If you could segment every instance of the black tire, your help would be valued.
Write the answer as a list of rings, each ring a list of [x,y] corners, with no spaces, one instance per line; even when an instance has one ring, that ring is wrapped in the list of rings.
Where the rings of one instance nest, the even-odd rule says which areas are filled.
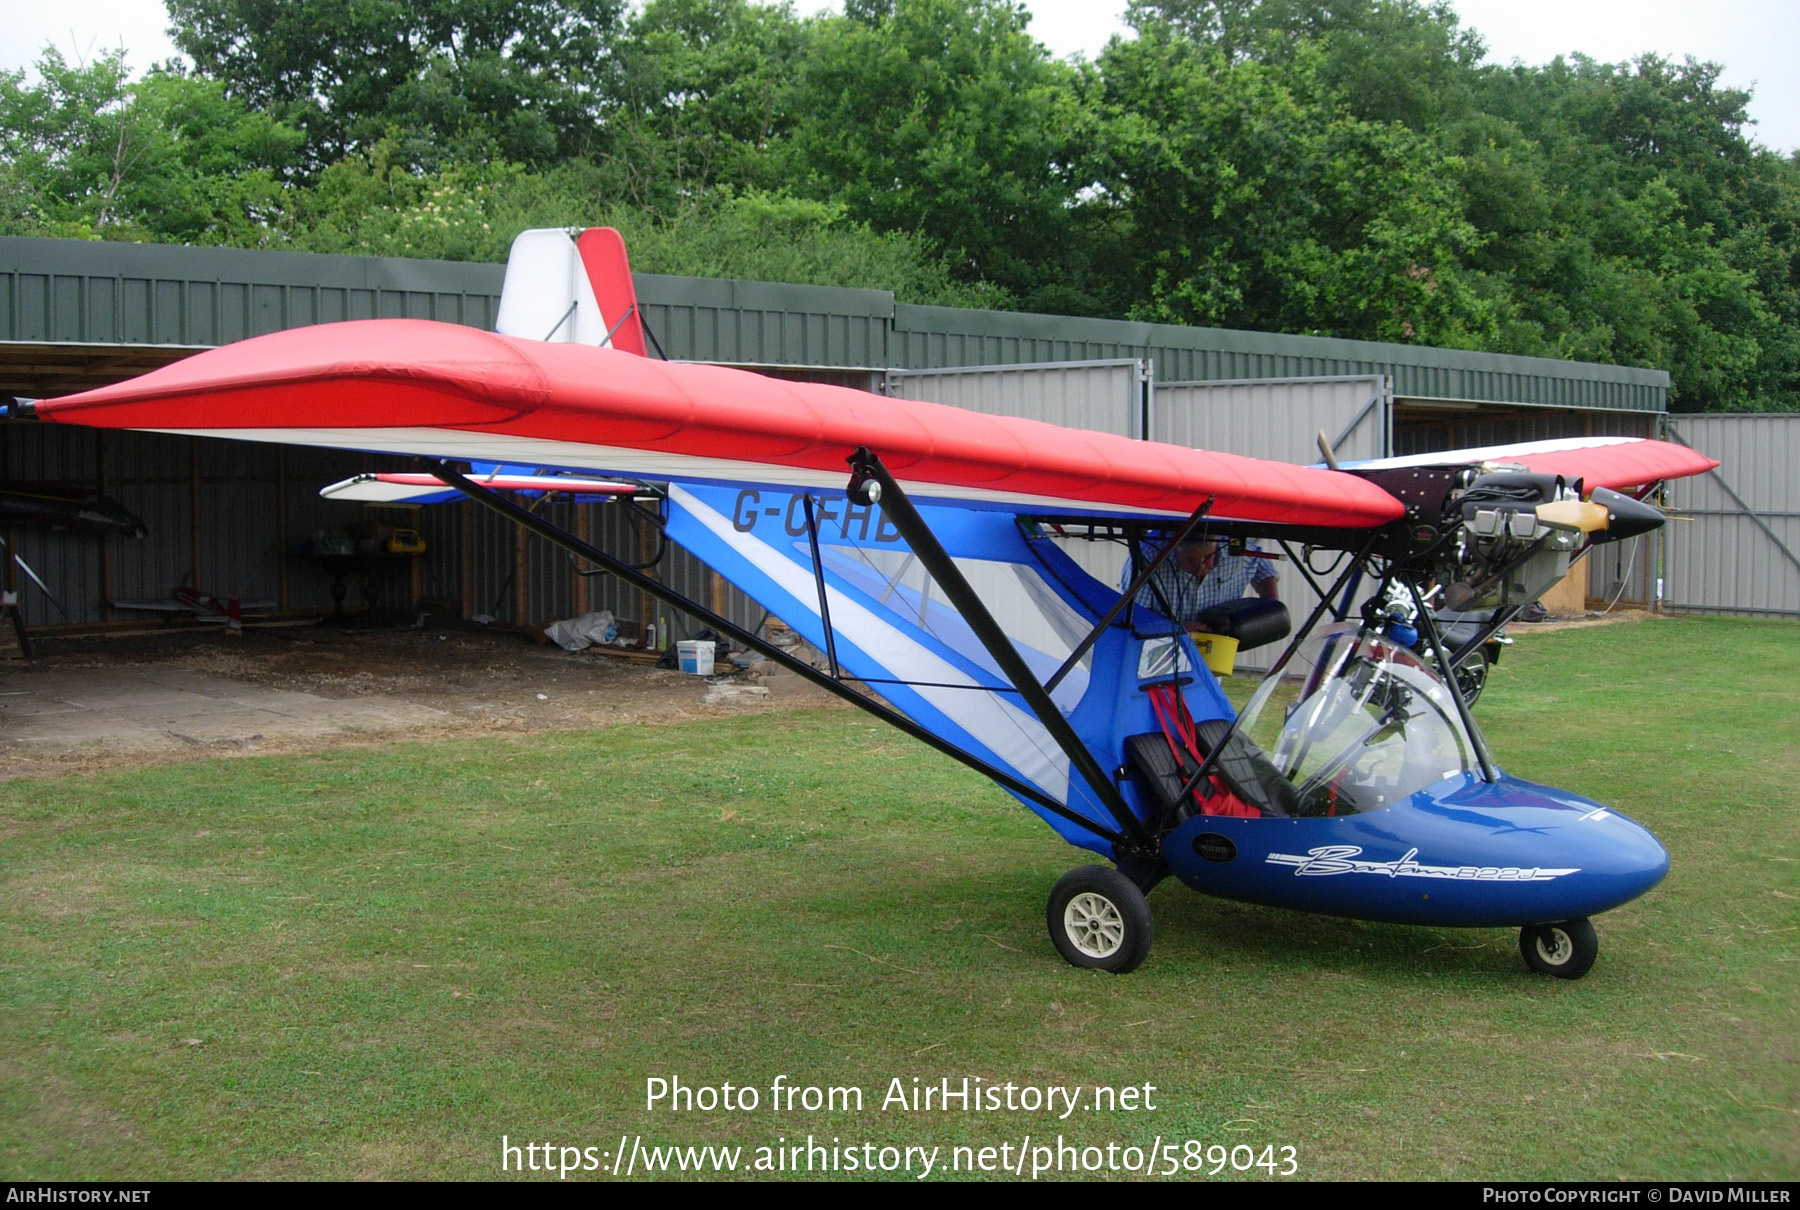
[[[1470,653],[1461,663],[1456,665],[1456,674],[1458,685],[1466,705],[1472,708],[1481,694],[1489,673],[1489,661],[1484,651],[1478,650]]]
[[[1147,901],[1139,886],[1116,870],[1105,866],[1087,866],[1070,871],[1054,887],[1047,904],[1047,925],[1058,952],[1073,966],[1122,974],[1134,970],[1147,957],[1153,938],[1153,920]]]
[[[1598,946],[1595,929],[1588,918],[1582,917],[1555,923],[1523,926],[1520,933],[1520,951],[1527,965],[1539,973],[1563,979],[1577,979],[1586,974],[1597,958]]]

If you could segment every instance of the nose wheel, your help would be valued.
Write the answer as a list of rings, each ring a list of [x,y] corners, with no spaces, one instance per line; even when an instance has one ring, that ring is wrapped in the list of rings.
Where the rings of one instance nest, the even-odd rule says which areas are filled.
[[[1065,960],[1078,967],[1124,974],[1138,967],[1150,949],[1153,933],[1152,915],[1142,890],[1117,870],[1102,866],[1087,866],[1070,871],[1055,885],[1047,905],[1047,922],[1052,941]]]
[[[1584,917],[1550,924],[1527,925],[1520,930],[1520,951],[1528,966],[1540,973],[1563,979],[1581,978],[1593,965],[1598,953],[1597,935],[1589,919]]]

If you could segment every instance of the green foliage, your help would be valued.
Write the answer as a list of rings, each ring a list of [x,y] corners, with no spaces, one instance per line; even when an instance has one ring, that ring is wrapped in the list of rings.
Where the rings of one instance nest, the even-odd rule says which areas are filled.
[[[851,216],[878,229],[917,232],[938,246],[960,277],[996,281],[1026,298],[1052,276],[1070,231],[1070,200],[1079,182],[1068,168],[1092,136],[1073,67],[1056,62],[1025,31],[1025,14],[1004,0],[889,0],[850,5],[847,15],[818,24],[796,81],[795,128],[778,155],[786,177],[809,195],[845,203]]]
[[[1689,410],[1792,410],[1800,405],[1800,169],[1744,138],[1746,94],[1718,88],[1716,64],[1676,64],[1648,55],[1634,64],[1606,65],[1579,58],[1536,69],[1487,70],[1478,80],[1479,115],[1446,128],[1439,141],[1460,153],[1469,169],[1460,180],[1472,222],[1496,234],[1472,259],[1472,265],[1502,283],[1515,303],[1505,343],[1515,351],[1666,367],[1674,380],[1674,407]]]
[[[549,226],[608,225],[621,229],[636,271],[886,289],[907,303],[1000,308],[1011,300],[995,286],[958,282],[922,237],[904,232],[880,233],[847,217],[845,206],[753,190],[716,189],[670,215],[606,198],[607,174],[585,163],[540,173],[502,162],[452,166],[428,176],[404,168],[398,148],[384,140],[366,157],[350,157],[327,168],[316,187],[302,194],[296,230],[287,246],[308,251],[501,262],[519,231]]]
[[[1479,242],[1430,142],[1398,124],[1363,121],[1338,104],[1321,79],[1322,53],[1304,47],[1285,71],[1191,41],[1167,24],[1146,22],[1136,40],[1115,42],[1099,63],[1107,84],[1111,160],[1106,199],[1129,228],[1127,260],[1141,276],[1130,292],[1138,315],[1166,321],[1472,346],[1492,333],[1487,308],[1461,281],[1460,256]]]
[[[279,179],[301,146],[299,132],[232,102],[218,83],[163,71],[129,84],[124,54],[119,51],[82,65],[70,65],[52,48],[38,62],[39,81],[28,85],[23,72],[0,73],[0,233],[99,239],[144,239],[258,245],[278,240],[287,199]]]
[[[767,152],[792,129],[796,100],[792,77],[807,48],[811,26],[798,20],[787,6],[765,6],[741,0],[652,0],[632,21],[615,49],[615,91],[605,113],[611,141],[606,163],[626,201],[668,212],[712,187],[780,186]]]
[[[883,233],[848,217],[845,204],[802,199],[783,193],[718,191],[705,204],[684,209],[671,220],[658,220],[643,211],[615,208],[604,212],[604,221],[623,232],[635,267],[644,272],[883,289],[893,292],[898,301],[917,304],[1004,309],[1014,301],[1002,288],[984,281],[960,281],[923,236],[903,231]]]
[[[321,166],[384,137],[397,141],[416,164],[431,166],[445,157],[498,156],[535,165],[600,149],[594,121],[607,86],[607,51],[620,21],[625,0],[374,0],[168,0],[175,44],[192,58],[201,74],[225,83],[232,96],[306,130],[312,165]]]
[[[1467,96],[1469,72],[1482,57],[1483,43],[1475,32],[1461,29],[1451,6],[1441,0],[1427,5],[1410,0],[1132,0],[1127,17],[1137,29],[1160,25],[1195,43],[1216,48],[1231,62],[1255,60],[1284,68],[1309,51],[1325,50],[1318,69],[1323,84],[1360,118],[1377,122],[1399,121],[1416,130],[1429,130],[1460,110]]]

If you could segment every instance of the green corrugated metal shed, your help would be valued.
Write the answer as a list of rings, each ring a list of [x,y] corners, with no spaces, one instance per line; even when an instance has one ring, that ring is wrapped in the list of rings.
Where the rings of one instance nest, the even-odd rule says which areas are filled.
[[[898,305],[891,351],[897,368],[1145,357],[1153,361],[1159,382],[1378,375],[1388,375],[1399,398],[1509,403],[1599,410],[1666,411],[1669,377],[1666,371],[1365,341],[1121,321]]]
[[[416,317],[492,327],[503,271],[497,266],[433,261],[11,237],[0,239],[0,340],[41,343],[216,345],[287,328],[339,320],[381,317]]]
[[[646,317],[670,357],[735,364],[882,369],[1037,363],[1134,357],[1151,359],[1162,382],[1387,374],[1399,398],[1501,403],[1612,411],[1665,412],[1670,378],[1664,371],[1340,339],[899,304],[885,291],[643,275],[636,281]],[[204,346],[290,327],[350,318],[406,316],[492,327],[503,274],[501,266],[455,262],[0,237],[0,341],[33,345]]]

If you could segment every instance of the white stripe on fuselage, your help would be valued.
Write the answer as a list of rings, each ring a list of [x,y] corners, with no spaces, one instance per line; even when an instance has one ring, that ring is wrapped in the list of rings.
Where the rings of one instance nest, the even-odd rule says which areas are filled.
[[[973,693],[966,689],[913,685],[912,690],[1054,799],[1067,803],[1070,767],[1046,729],[1035,719],[998,695]],[[832,628],[898,679],[975,687],[975,679],[839,589],[827,586]],[[717,538],[753,564],[799,603],[816,600],[817,586],[813,575],[762,541],[735,529],[730,520],[678,486],[671,484],[669,502],[686,511]]]

